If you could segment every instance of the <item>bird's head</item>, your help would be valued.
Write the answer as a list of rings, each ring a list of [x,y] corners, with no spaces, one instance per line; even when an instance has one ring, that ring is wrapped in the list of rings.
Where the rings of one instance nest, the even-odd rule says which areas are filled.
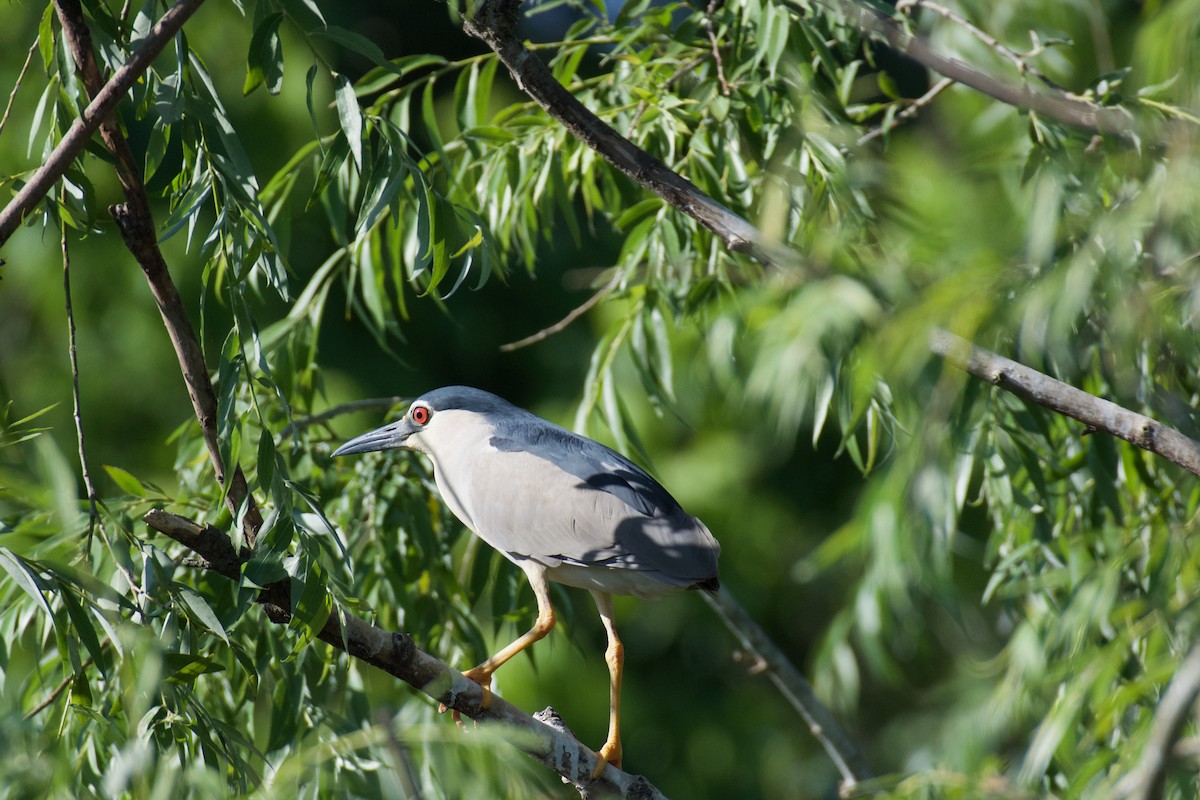
[[[482,390],[463,386],[450,386],[430,391],[414,400],[403,418],[350,440],[333,452],[333,457],[394,449],[406,449],[428,453],[439,439],[445,440],[452,436],[454,429],[462,427],[468,420],[479,422],[512,413],[523,413],[503,399]]]

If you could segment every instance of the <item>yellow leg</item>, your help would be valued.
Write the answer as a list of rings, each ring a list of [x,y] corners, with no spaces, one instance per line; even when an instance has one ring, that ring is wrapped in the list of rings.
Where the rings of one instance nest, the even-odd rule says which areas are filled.
[[[609,763],[619,768],[622,760],[622,749],[620,741],[620,697],[623,667],[623,646],[616,632],[611,594],[592,592],[594,597],[607,635],[608,642],[605,655],[610,675],[610,714],[608,736],[605,743],[598,752],[598,762],[593,772],[593,778],[598,778]]]
[[[535,642],[545,637],[555,626],[555,616],[549,595],[548,585],[544,575],[544,570],[540,568],[525,568],[538,604],[538,616],[533,626],[529,631],[477,666],[463,673],[467,677],[479,683],[484,689],[480,707],[487,708],[491,702],[490,682],[492,674],[502,665]]]

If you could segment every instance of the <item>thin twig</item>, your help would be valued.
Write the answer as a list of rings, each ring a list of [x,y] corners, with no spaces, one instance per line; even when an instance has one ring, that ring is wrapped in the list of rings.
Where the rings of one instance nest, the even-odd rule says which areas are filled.
[[[74,672],[64,677],[51,693],[27,713],[24,718],[27,721],[38,715],[42,711],[51,706],[72,683],[80,675],[95,661],[91,656],[80,664],[79,672]],[[109,644],[107,640],[99,645],[103,648]]]
[[[1041,46],[1031,53],[1021,54],[1006,46],[993,36],[980,28],[953,10],[930,0],[908,0],[896,4],[896,11],[905,11],[912,6],[919,6],[941,16],[957,25],[998,54],[1002,58],[1014,64],[1019,73],[1031,75],[1049,87],[1057,91],[1066,93],[1067,90],[1030,64],[1028,58],[1040,52],[1045,48]]]
[[[410,634],[386,632],[336,607],[316,636],[334,648],[397,677],[439,703],[481,723],[498,723],[526,732],[529,736],[513,737],[514,745],[562,776],[588,798],[664,798],[661,792],[644,778],[608,766],[598,780],[590,778],[598,757],[593,751],[563,731],[539,721],[494,693],[488,706],[484,709],[482,686],[415,645]],[[189,520],[155,508],[143,518],[150,527],[171,537],[210,563],[215,572],[238,581],[241,571],[236,560],[230,561],[234,545],[224,533],[213,527],[199,525]],[[286,626],[292,621],[290,580],[286,579],[263,589],[257,600],[272,623]]]
[[[34,54],[37,51],[39,42],[36,37],[33,43],[30,47],[23,66],[17,78],[11,91],[2,117],[0,117],[0,134],[2,134],[8,120],[17,95],[29,68]]]
[[[703,63],[704,58],[694,58],[679,65],[669,77],[661,84],[664,88],[672,86],[684,76],[691,73],[696,67]],[[638,104],[632,117],[626,129],[626,138],[633,139],[634,134],[641,119],[651,106],[648,100],[642,100]]]
[[[713,16],[721,0],[710,0],[705,11],[704,24],[709,39],[722,95],[727,96],[731,93],[731,88],[725,77],[723,65],[718,42],[713,23]]]
[[[1059,381],[1033,369],[977,346],[944,330],[935,330],[931,335],[930,346],[933,353],[969,373],[992,383],[998,387],[1053,411],[1084,423],[1090,430],[1103,431],[1170,460],[1192,473],[1200,476],[1200,443],[1173,429],[1143,415]]]
[[[861,146],[877,138],[882,137],[899,125],[906,122],[914,117],[944,91],[956,82],[948,78],[941,78],[922,96],[912,101],[901,111],[894,116],[890,121],[875,128],[857,139],[857,145]]]
[[[80,117],[76,119],[50,155],[0,213],[0,246],[6,243],[25,218],[42,199],[86,146],[90,138],[138,80],[163,48],[167,45],[189,17],[197,10],[204,0],[179,0],[156,23],[129,61],[122,65],[91,101]]]
[[[418,774],[407,747],[396,734],[394,722],[390,715],[381,710],[376,712],[376,724],[386,733],[386,741],[396,762],[395,771],[401,785],[402,795],[405,799],[421,800],[423,795]]]
[[[511,352],[532,345],[560,332],[586,313],[602,299],[619,285],[622,275],[618,271],[609,282],[579,306],[572,310],[558,322],[531,335],[511,343],[504,344],[499,347],[500,352]]]
[[[65,313],[68,330],[68,350],[72,381],[73,419],[75,424],[81,473],[89,505],[89,519],[87,537],[89,549],[99,517],[97,502],[98,495],[91,477],[86,451],[85,435],[82,414],[77,347],[77,332],[73,310],[70,275],[70,257],[66,221],[61,223],[61,246],[63,269],[63,284]]]
[[[863,755],[832,714],[817,698],[811,686],[781,650],[724,586],[715,593],[703,592],[705,599],[755,661],[754,673],[764,673],[800,715],[842,775],[844,792],[851,790],[856,784],[872,778],[873,774]]]
[[[410,398],[399,396],[372,398],[348,402],[335,406],[318,413],[293,419],[290,423],[281,430],[278,439],[280,441],[295,432],[316,425],[321,424],[340,415],[378,409],[387,409],[410,402]]]
[[[1154,800],[1162,796],[1166,769],[1172,753],[1174,742],[1200,694],[1200,644],[1195,644],[1185,657],[1160,702],[1138,764],[1120,780],[1114,790],[1113,797],[1134,800]]]

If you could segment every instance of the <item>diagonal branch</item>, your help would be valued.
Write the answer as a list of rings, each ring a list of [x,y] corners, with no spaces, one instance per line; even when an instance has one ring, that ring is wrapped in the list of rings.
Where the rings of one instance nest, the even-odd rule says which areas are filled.
[[[91,475],[88,459],[80,389],[76,323],[72,299],[70,253],[66,226],[64,222],[61,231],[61,247],[63,267],[63,282],[64,304],[68,337],[68,356],[72,378],[72,392],[73,416],[76,432],[78,454],[82,479],[87,496],[89,507],[88,538],[89,544],[97,522],[100,518],[97,504],[98,496]]]
[[[979,378],[989,381],[998,387],[1050,410],[1082,422],[1091,430],[1106,432],[1171,461],[1196,475],[1200,475],[1200,443],[1157,421],[1057,380],[1021,364],[977,346],[944,330],[935,330],[931,336],[930,350],[948,362]]]
[[[89,140],[170,40],[203,2],[203,0],[179,0],[153,27],[131,59],[120,67],[108,82],[98,91],[89,91],[93,98],[80,117],[76,119],[58,145],[43,164],[0,213],[0,246],[7,242],[29,212],[30,213],[86,146]]]
[[[583,105],[558,82],[550,71],[514,34],[521,0],[493,0],[482,4],[473,17],[463,19],[464,31],[485,43],[498,55],[520,88],[568,130],[625,174],[710,230],[732,251],[751,253],[765,264],[772,265],[787,257],[755,227],[700,190],[692,183],[628,140]]]
[[[1025,84],[1017,85],[1000,80],[961,61],[939,54],[925,40],[910,33],[896,21],[860,0],[816,0],[820,4],[845,16],[851,25],[870,38],[885,42],[891,47],[937,73],[1009,105],[1025,109],[1069,125],[1097,133],[1114,135],[1127,141],[1136,138],[1135,122],[1131,114],[1123,109],[1097,105],[1064,92],[1051,90],[1038,91]],[[800,13],[806,13],[798,0],[780,0],[788,7]]]
[[[948,78],[942,78],[920,97],[907,103],[905,108],[889,120],[858,138],[856,143],[861,146],[877,138],[885,136],[893,129],[914,117],[955,82]]]
[[[399,678],[434,700],[483,724],[503,724],[528,735],[514,738],[515,745],[574,785],[583,798],[637,798],[641,800],[665,800],[664,795],[644,778],[609,766],[598,781],[590,778],[598,756],[563,728],[534,718],[495,694],[487,708],[481,707],[482,687],[458,671],[417,647],[408,633],[389,633],[339,609],[330,615],[317,637],[339,651]],[[240,567],[230,539],[221,531],[154,508],[142,518],[151,528],[162,532],[200,556],[211,570],[233,580],[240,579]],[[290,580],[281,581],[264,588],[257,600],[272,623],[286,625],[292,620]]]
[[[511,352],[534,344],[562,331],[586,313],[619,285],[622,275],[618,272],[613,278],[579,306],[573,309],[559,321],[553,324],[519,340],[501,345],[498,349],[502,352]]]
[[[314,414],[294,419],[281,430],[277,438],[279,442],[295,432],[315,425],[319,425],[340,415],[370,410],[385,410],[409,402],[409,398],[397,396],[362,399],[348,402],[330,408]]]
[[[843,777],[843,796],[858,783],[873,776],[865,757],[825,706],[818,700],[811,685],[739,602],[723,587],[715,594],[703,593],[705,599],[747,651],[761,664],[769,679],[802,717],[813,735],[821,744]]]

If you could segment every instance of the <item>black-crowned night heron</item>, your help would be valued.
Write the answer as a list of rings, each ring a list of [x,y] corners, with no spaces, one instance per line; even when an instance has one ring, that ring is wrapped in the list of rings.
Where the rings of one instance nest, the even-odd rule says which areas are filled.
[[[531,583],[539,607],[536,622],[529,631],[465,674],[485,687],[484,702],[491,701],[488,690],[493,672],[519,652],[547,635],[556,622],[547,587],[550,580],[591,591],[609,639],[605,656],[610,670],[610,720],[607,740],[599,751],[597,777],[609,762],[619,767],[622,753],[619,732],[623,648],[614,626],[612,594],[653,597],[684,589],[717,590],[719,545],[703,523],[687,514],[659,483],[628,459],[608,447],[542,419],[490,393],[469,387],[453,386],[433,390],[414,400],[403,419],[353,439],[334,451],[334,456],[401,448],[422,452],[432,460],[437,487],[451,511],[471,530],[523,570]]]

